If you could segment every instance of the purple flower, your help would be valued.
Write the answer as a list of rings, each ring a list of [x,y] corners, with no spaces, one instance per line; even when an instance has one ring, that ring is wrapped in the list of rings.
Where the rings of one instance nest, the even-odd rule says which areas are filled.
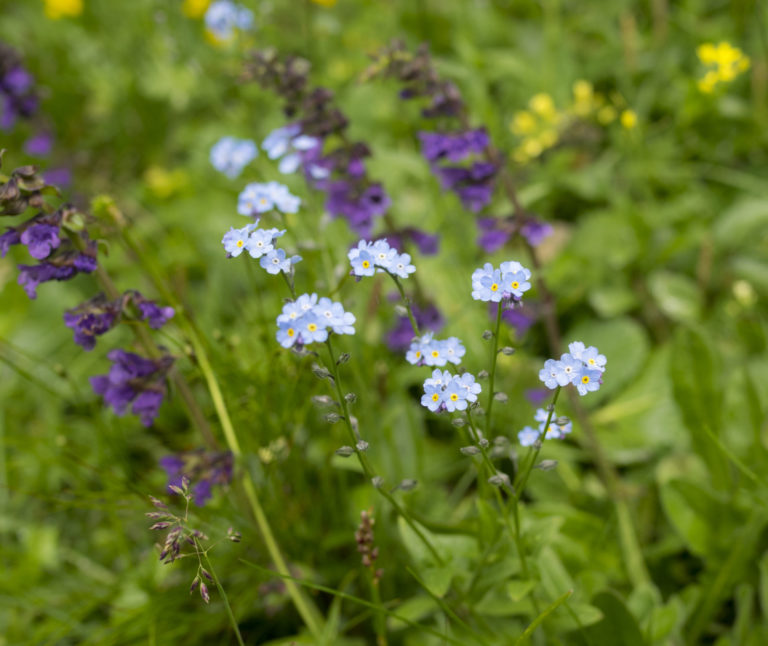
[[[73,309],[66,311],[63,318],[66,326],[74,331],[74,341],[87,351],[93,350],[96,343],[96,337],[104,334],[114,327],[118,320],[120,313],[119,304],[108,301],[102,293]]]
[[[364,237],[369,237],[373,224],[373,218],[381,215],[389,208],[390,200],[380,184],[372,184],[360,193],[359,186],[347,180],[328,182],[326,208],[333,217],[343,217],[347,220],[352,230]]]
[[[489,138],[484,128],[462,132],[445,133],[427,132],[418,133],[422,146],[422,153],[429,162],[435,162],[445,160],[453,162],[460,162],[473,153],[482,153],[489,144]]]
[[[24,145],[24,149],[27,154],[32,156],[43,157],[49,155],[52,149],[53,139],[49,133],[43,131],[27,139]]]
[[[548,223],[531,218],[521,228],[520,232],[527,240],[530,245],[534,247],[539,245],[547,237],[553,233],[553,227]]]
[[[529,389],[525,391],[525,397],[535,406],[540,406],[550,395],[550,391],[545,388],[535,388],[533,389]]]
[[[529,308],[524,306],[505,309],[502,313],[502,320],[514,328],[518,338],[523,336],[535,322],[536,318],[529,312]],[[490,304],[489,311],[491,317],[495,318],[497,307]]]
[[[477,243],[482,249],[488,253],[493,253],[505,245],[511,237],[511,233],[506,226],[506,221],[496,218],[487,218],[478,218],[477,222],[480,233]]]
[[[12,245],[20,244],[21,240],[20,234],[15,228],[9,227],[6,232],[0,235],[0,258],[5,257]]]
[[[26,228],[21,234],[20,241],[27,246],[30,254],[34,259],[41,260],[47,258],[53,250],[59,247],[61,243],[59,236],[59,226],[45,223],[39,223]]]
[[[143,300],[138,303],[138,307],[141,313],[142,318],[146,321],[152,329],[159,329],[169,320],[174,316],[175,312],[171,306],[161,307],[152,301],[148,300]]]
[[[54,169],[49,169],[43,173],[43,177],[47,183],[61,187],[68,187],[72,181],[72,173],[70,169],[66,168],[56,168]]]
[[[165,377],[173,362],[172,356],[166,355],[158,359],[150,359],[119,349],[114,349],[107,356],[113,363],[108,374],[91,377],[90,382],[96,394],[102,395],[107,405],[111,406],[118,416],[124,415],[129,404],[133,403],[132,412],[140,416],[143,426],[150,426],[157,415],[159,407],[166,393]]]
[[[35,299],[37,295],[36,291],[39,284],[54,280],[61,281],[70,279],[78,273],[92,273],[97,267],[95,243],[90,242],[85,253],[81,253],[71,248],[61,251],[61,246],[56,254],[37,265],[19,265],[20,272],[17,283],[23,286],[29,298]]]
[[[2,79],[2,86],[10,93],[17,95],[21,95],[31,89],[33,83],[33,79],[30,73],[21,66],[16,66],[7,72]]]

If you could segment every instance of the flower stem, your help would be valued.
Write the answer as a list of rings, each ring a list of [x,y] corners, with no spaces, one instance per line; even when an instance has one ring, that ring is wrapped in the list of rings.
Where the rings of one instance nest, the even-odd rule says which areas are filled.
[[[246,646],[241,635],[238,624],[231,607],[226,593],[222,585],[208,556],[207,551],[203,550],[197,539],[195,539],[196,546],[200,554],[202,554],[207,566],[207,570],[211,575],[224,603],[226,610],[239,645]]]
[[[406,309],[411,326],[414,332],[415,336],[420,337],[421,335],[418,324],[413,313],[411,301],[407,296],[402,285],[397,276],[387,271],[394,281],[397,287],[404,305]]]
[[[542,431],[534,444],[534,449],[527,461],[516,477],[514,486],[515,492],[515,499],[519,502],[538,455],[542,447],[548,429],[554,414],[556,402],[563,387],[558,385],[555,391],[552,401],[550,405],[546,422]]]
[[[329,364],[336,388],[339,401],[342,408],[344,422],[354,449],[366,477],[369,481],[373,482],[377,476],[367,456],[358,446],[358,436],[351,424],[350,412],[342,388],[337,364],[329,335],[326,344],[330,360]],[[376,489],[393,507],[420,539],[430,552],[438,564],[443,565],[444,561],[428,539],[406,511],[391,494],[382,487],[374,485]]]
[[[502,303],[499,301],[498,306],[493,338],[491,364],[491,369],[489,373],[489,390],[488,403],[486,413],[486,435],[490,436],[491,424],[491,416],[494,399],[494,388],[498,351],[498,343],[500,328],[502,309]]]

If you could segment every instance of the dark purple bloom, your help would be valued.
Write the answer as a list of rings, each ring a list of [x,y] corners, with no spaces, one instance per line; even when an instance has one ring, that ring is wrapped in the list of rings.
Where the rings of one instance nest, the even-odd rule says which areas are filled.
[[[33,156],[44,157],[50,154],[53,143],[53,137],[48,133],[43,131],[27,139],[24,145],[24,149],[26,153]]]
[[[545,238],[552,234],[553,228],[549,223],[538,220],[534,218],[530,218],[522,227],[520,232],[527,240],[530,245],[534,247],[539,245]]]
[[[326,203],[326,208],[333,217],[343,217],[347,219],[351,228],[360,235],[365,237],[369,237],[373,224],[373,218],[384,213],[390,204],[390,200],[380,184],[372,184],[361,192],[358,185],[348,180],[340,180],[327,183],[326,189],[328,195]]]
[[[78,273],[90,273],[96,269],[96,259],[83,253],[78,255],[57,258],[55,262],[44,262],[37,265],[19,265],[20,273],[18,279],[18,284],[23,286],[29,298],[35,299],[37,295],[36,291],[38,286],[43,283],[55,280],[60,281],[68,280]]]
[[[222,486],[231,483],[233,468],[233,457],[231,452],[208,452],[201,450],[186,451],[161,458],[160,465],[168,474],[168,486],[174,485],[179,486],[184,476],[193,484],[191,489],[196,505],[203,506],[212,496],[212,486],[217,485]]]
[[[102,293],[73,309],[67,311],[64,315],[65,325],[74,331],[74,341],[88,352],[95,347],[96,337],[104,334],[114,327],[118,320],[120,313],[120,304],[108,301]]]
[[[492,253],[504,246],[511,237],[511,232],[504,226],[506,221],[495,218],[478,218],[477,221],[480,232],[477,243],[482,249],[488,253]]]
[[[118,416],[124,415],[129,404],[133,402],[132,413],[139,415],[144,426],[150,426],[157,415],[159,407],[166,393],[165,377],[173,362],[170,356],[166,355],[158,359],[149,359],[119,349],[110,352],[107,356],[113,363],[108,374],[91,377],[90,381],[94,391],[103,396],[104,400]]]
[[[0,93],[0,130],[9,131],[14,126],[17,116],[12,97]]]
[[[386,341],[389,348],[397,353],[408,349],[414,336],[414,332],[409,319],[407,316],[398,317],[395,327],[388,333]],[[444,320],[440,312],[434,304],[429,304],[423,307],[412,305],[412,310],[418,326],[421,332],[429,330],[437,332],[444,326]]]
[[[18,231],[14,228],[9,227],[6,232],[0,235],[0,257],[5,257],[11,246],[21,243],[21,237]]]
[[[438,253],[440,237],[436,234],[431,234],[416,228],[410,228],[406,230],[411,239],[417,246],[422,254],[427,255],[433,255]]]
[[[61,242],[59,235],[59,226],[45,223],[37,223],[25,229],[21,234],[21,242],[26,245],[31,256],[38,260],[46,259],[52,251],[60,246]]]
[[[33,83],[33,79],[30,73],[21,66],[17,66],[6,72],[2,80],[2,85],[7,92],[16,95],[21,95],[31,89]]]
[[[517,337],[522,337],[535,322],[536,318],[529,313],[524,305],[521,307],[517,307],[506,309],[502,312],[502,319],[508,324],[514,328],[516,333]],[[495,312],[492,314],[495,316]]]
[[[145,300],[137,303],[143,319],[148,322],[149,326],[153,329],[160,329],[168,320],[174,316],[174,310],[171,306],[161,307],[151,301]]]
[[[484,128],[461,132],[446,133],[428,132],[422,132],[418,133],[422,146],[422,154],[431,163],[445,160],[453,162],[460,162],[473,153],[482,153],[489,144],[489,138]]]

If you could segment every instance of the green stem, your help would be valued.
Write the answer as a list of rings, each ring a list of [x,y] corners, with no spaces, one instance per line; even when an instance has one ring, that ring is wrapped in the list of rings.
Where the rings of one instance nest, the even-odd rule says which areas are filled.
[[[543,430],[534,444],[534,448],[533,452],[516,479],[514,487],[515,491],[515,499],[519,502],[529,477],[542,446],[548,429],[554,414],[556,402],[563,387],[558,385],[555,391],[549,410],[546,422]]]
[[[293,282],[285,272],[281,270],[280,272],[287,285],[292,296],[295,301],[296,295],[295,288]]]
[[[374,616],[374,624],[377,637],[377,646],[387,646],[386,626],[385,615],[381,612],[382,604],[378,580],[376,579],[373,567],[370,572],[370,578],[372,601],[377,609]]]
[[[500,328],[502,309],[502,304],[500,301],[498,304],[495,328],[493,334],[493,338],[491,364],[491,369],[489,375],[489,390],[488,403],[486,413],[486,435],[490,436],[491,424],[491,416],[494,399],[494,389],[496,369],[498,353],[498,343]]]
[[[199,542],[195,538],[195,542],[198,550],[202,555],[207,565],[207,570],[211,575],[224,603],[231,624],[236,636],[239,646],[246,646],[241,635],[238,624],[231,607],[226,593],[215,571],[206,551],[202,550]]]
[[[344,396],[339,375],[338,367],[332,347],[330,334],[326,342],[330,360],[329,364],[336,389],[339,402],[342,408],[344,423],[356,454],[366,477],[371,483],[375,480],[376,474],[366,454],[358,448],[358,437],[351,423],[348,403]],[[444,561],[429,540],[405,510],[385,488],[375,485],[376,490],[394,507],[397,512],[417,535],[430,552],[439,565],[443,565]]]
[[[407,312],[415,336],[420,337],[421,335],[417,322],[413,313],[410,299],[407,296],[401,283],[396,275],[386,271],[391,276],[397,287]]]

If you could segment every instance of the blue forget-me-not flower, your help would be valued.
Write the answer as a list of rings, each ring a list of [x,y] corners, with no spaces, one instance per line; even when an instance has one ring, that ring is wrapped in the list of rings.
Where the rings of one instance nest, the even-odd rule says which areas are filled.
[[[241,173],[244,167],[252,161],[258,155],[258,149],[256,145],[253,141],[245,139],[238,139],[234,137],[228,136],[220,139],[217,143],[213,145],[210,151],[210,160],[215,169],[224,174],[231,179],[238,177]]]

